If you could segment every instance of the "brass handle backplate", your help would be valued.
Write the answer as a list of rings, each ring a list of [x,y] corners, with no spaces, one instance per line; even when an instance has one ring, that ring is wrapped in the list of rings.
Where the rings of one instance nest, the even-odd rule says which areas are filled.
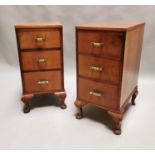
[[[37,61],[39,63],[45,63],[46,61],[46,59],[44,58],[38,58]]]
[[[46,80],[41,80],[36,83],[39,85],[44,85],[50,83]]]
[[[102,71],[102,67],[92,66],[90,66],[90,70],[98,72],[101,72]]]
[[[91,41],[91,45],[94,47],[102,47],[104,43],[102,42],[97,42],[93,41],[92,43]]]
[[[89,94],[93,96],[100,97],[103,95],[99,92],[95,91],[90,91]]]
[[[36,42],[44,42],[46,39],[42,37],[38,37],[34,39]]]

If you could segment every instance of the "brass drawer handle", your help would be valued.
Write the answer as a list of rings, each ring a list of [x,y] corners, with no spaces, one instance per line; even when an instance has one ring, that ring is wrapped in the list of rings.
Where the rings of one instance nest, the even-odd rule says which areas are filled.
[[[39,85],[44,85],[50,83],[46,80],[42,81],[41,80],[36,83]]]
[[[91,42],[91,45],[94,47],[102,47],[104,43],[96,42]]]
[[[90,91],[89,94],[93,96],[100,97],[103,95],[99,92],[94,91]]]
[[[46,39],[42,37],[38,37],[34,39],[36,42],[44,42]]]
[[[102,72],[103,69],[101,68],[103,67],[91,66],[90,65],[90,70],[98,72]]]
[[[45,63],[46,61],[46,59],[44,58],[38,58],[37,61],[39,63]]]

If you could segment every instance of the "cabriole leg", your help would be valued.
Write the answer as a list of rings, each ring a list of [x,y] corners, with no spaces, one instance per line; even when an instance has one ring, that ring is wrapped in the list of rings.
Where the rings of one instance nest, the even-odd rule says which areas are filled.
[[[60,105],[61,103],[60,108],[62,109],[66,109],[67,107],[66,103],[65,105],[66,93],[64,92],[56,92],[55,95],[59,97],[60,97]]]
[[[109,116],[110,115],[114,122],[114,129],[113,130],[116,135],[120,135],[121,133],[121,123],[123,116],[123,114],[121,113],[116,113],[109,111],[108,112]]]
[[[24,105],[23,112],[25,113],[29,113],[30,112],[30,108],[29,101],[30,100],[32,99],[33,95],[23,95],[21,99],[23,101]]]
[[[76,100],[74,104],[75,104],[78,109],[78,111],[75,116],[76,116],[76,119],[80,119],[83,118],[83,112],[82,108],[85,104],[86,106],[86,103],[79,100]]]
[[[78,112],[76,114],[76,119],[80,119],[83,118],[83,114],[82,107],[76,107],[78,108]]]

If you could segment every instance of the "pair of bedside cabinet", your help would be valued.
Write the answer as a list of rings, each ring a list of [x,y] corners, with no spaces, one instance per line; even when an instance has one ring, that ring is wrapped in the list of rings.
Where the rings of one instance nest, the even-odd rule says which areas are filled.
[[[132,105],[135,105],[135,99],[138,93],[137,84],[140,61],[145,23],[119,24],[102,23],[100,24],[77,26],[76,29],[76,57],[77,69],[76,67],[77,75],[77,97],[75,104],[79,110],[75,117],[80,120],[83,116],[82,107],[89,103],[105,110],[110,115],[114,122],[114,134],[121,134],[121,123],[126,108],[131,99]],[[63,57],[62,24],[57,23],[46,23],[42,24],[20,24],[15,26],[16,32],[20,65],[22,81],[23,91],[22,101],[25,103],[24,112],[26,113],[30,111],[30,106],[28,101],[32,99],[37,94],[54,94],[60,98],[61,106],[62,110],[66,108],[66,104],[64,102],[66,95],[64,87]]]

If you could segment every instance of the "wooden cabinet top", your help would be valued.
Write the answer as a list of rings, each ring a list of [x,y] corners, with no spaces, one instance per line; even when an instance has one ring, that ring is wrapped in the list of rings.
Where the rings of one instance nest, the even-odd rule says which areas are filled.
[[[122,31],[126,31],[131,30],[135,28],[143,25],[144,27],[145,23],[144,22],[130,23],[112,23],[108,22],[110,23],[104,22],[106,23],[99,23],[87,25],[84,25],[76,26],[76,29],[87,30],[107,30]]]
[[[62,26],[62,24],[58,22],[53,22],[49,23],[45,22],[43,23],[23,23],[17,24],[16,23],[15,28],[61,28]]]

